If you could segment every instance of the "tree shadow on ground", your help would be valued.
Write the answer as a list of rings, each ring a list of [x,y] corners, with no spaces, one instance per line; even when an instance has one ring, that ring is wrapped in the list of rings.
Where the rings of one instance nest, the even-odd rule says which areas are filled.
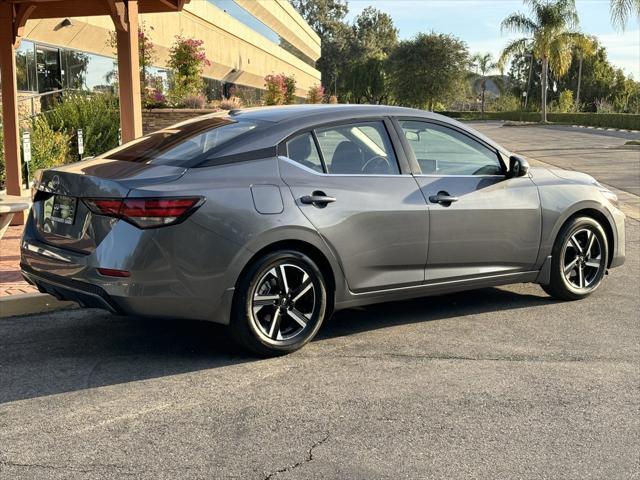
[[[78,310],[61,313],[4,319],[0,320],[0,404],[12,401],[216,368],[258,360],[241,351],[230,339],[224,327],[210,323],[178,320],[165,320],[114,316],[98,310]],[[356,334],[360,332],[414,323],[448,319],[473,314],[532,307],[553,302],[548,297],[517,293],[501,289],[491,288],[442,296],[382,304],[340,311],[324,325],[318,336],[318,340]]]

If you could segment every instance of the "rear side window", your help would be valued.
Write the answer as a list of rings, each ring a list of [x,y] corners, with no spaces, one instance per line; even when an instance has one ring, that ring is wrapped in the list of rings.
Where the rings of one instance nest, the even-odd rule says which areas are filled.
[[[103,158],[159,165],[179,165],[186,162],[208,159],[215,155],[216,149],[231,140],[255,128],[255,123],[244,121],[235,121],[225,117],[216,117],[182,123],[144,136],[110,151],[104,154]]]
[[[288,141],[287,146],[288,158],[289,158],[306,167],[321,173],[323,172],[323,168],[322,163],[311,133],[307,132],[300,135]]]

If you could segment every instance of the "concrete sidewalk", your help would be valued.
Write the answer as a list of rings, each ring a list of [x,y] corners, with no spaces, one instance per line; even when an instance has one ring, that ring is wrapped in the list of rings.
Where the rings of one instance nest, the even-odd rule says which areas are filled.
[[[20,272],[19,262],[20,260],[20,244],[23,226],[10,226],[0,242],[0,297],[5,297],[11,295],[18,295],[39,292],[34,286],[28,284],[23,278]]]

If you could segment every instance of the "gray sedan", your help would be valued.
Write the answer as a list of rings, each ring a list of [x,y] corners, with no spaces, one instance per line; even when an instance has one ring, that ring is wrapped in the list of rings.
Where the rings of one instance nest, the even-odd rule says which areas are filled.
[[[292,352],[311,340],[332,311],[368,304],[520,282],[535,282],[556,299],[577,300],[596,291],[608,270],[624,262],[624,216],[616,206],[617,197],[587,174],[534,167],[465,125],[433,113],[397,107],[341,105],[300,105],[242,110],[202,116],[136,139],[96,158],[38,173],[35,196],[24,234],[21,264],[24,276],[44,292],[87,306],[108,309],[113,313],[211,321],[226,324],[240,344],[261,356]]]

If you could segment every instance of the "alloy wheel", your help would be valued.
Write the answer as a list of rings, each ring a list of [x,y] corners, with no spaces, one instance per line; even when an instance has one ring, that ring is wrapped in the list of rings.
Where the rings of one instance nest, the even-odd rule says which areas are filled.
[[[601,271],[604,267],[604,262],[602,246],[596,234],[590,228],[583,228],[573,233],[565,243],[563,254],[563,273],[567,281],[573,288],[582,290],[591,288],[596,284],[601,275]]]
[[[256,284],[252,297],[251,312],[252,320],[257,328],[258,332],[270,342],[275,343],[292,340],[301,335],[310,327],[318,313],[319,306],[316,291],[312,277],[313,273],[300,266],[289,263],[279,263],[265,272]]]

